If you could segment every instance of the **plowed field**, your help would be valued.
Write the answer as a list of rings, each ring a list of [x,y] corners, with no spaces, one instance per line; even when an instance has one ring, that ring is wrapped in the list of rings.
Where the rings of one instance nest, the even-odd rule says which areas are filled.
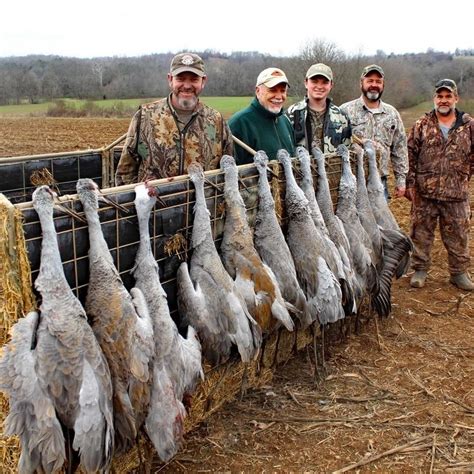
[[[91,118],[0,118],[0,157],[27,155],[100,148],[112,142],[117,138],[126,133],[130,120],[126,119]]]
[[[229,404],[186,437],[184,447],[168,465],[155,464],[154,469],[166,472],[317,472],[354,470],[384,472],[427,472],[452,470],[473,471],[474,465],[474,297],[453,287],[448,281],[447,258],[438,233],[433,250],[433,262],[425,289],[411,289],[408,275],[393,284],[393,312],[390,319],[378,322],[378,332],[373,319],[363,324],[359,334],[354,333],[329,347],[327,375],[318,384],[314,383],[312,350],[303,351],[287,364],[278,368],[272,383],[262,389],[248,392],[241,400]],[[99,119],[0,119],[0,156],[9,156],[101,147],[123,134],[127,128],[129,120]],[[404,200],[392,200],[392,209],[404,229],[409,228],[409,202]],[[474,248],[471,229],[471,255]]]

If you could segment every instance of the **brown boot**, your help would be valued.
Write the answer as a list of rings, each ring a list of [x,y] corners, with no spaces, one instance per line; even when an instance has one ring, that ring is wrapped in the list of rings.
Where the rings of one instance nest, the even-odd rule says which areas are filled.
[[[424,286],[425,284],[426,279],[427,275],[427,272],[423,270],[417,270],[412,276],[412,277],[410,281],[410,285],[415,288],[420,288]]]
[[[469,291],[473,291],[474,289],[474,284],[467,273],[459,273],[461,274],[451,275],[450,280],[450,282],[460,289],[462,290]]]

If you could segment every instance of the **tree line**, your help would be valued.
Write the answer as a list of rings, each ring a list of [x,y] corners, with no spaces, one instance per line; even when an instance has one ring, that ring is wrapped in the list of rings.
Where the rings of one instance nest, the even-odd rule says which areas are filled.
[[[205,61],[208,78],[205,94],[211,96],[248,96],[254,93],[256,77],[266,67],[274,66],[282,68],[291,82],[290,96],[304,97],[304,77],[309,65],[321,61],[333,69],[335,80],[332,96],[337,105],[359,95],[359,80],[362,67],[375,62],[384,68],[386,75],[386,85],[385,100],[400,108],[413,106],[431,97],[434,83],[441,78],[448,77],[457,81],[462,97],[474,98],[474,49],[460,50],[450,53],[429,50],[424,53],[396,54],[386,54],[380,50],[374,56],[348,55],[333,43],[317,39],[306,44],[297,55],[290,57],[269,56],[258,52],[235,52],[227,54],[212,50],[198,52]],[[0,105],[21,103],[25,101],[36,103],[62,98],[97,99],[149,98],[165,96],[168,92],[167,75],[173,52],[135,57],[101,57],[85,59],[68,57],[38,55],[0,58]]]

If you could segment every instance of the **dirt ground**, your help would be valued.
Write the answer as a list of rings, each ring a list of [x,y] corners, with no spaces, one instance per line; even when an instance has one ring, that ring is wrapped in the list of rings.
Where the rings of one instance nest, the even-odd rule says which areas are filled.
[[[79,150],[96,149],[113,142],[127,131],[130,119],[90,118],[21,118],[0,118],[0,157],[50,153]]]
[[[449,284],[446,254],[438,234],[433,251],[433,263],[425,289],[411,289],[408,275],[393,284],[393,316],[378,323],[378,331],[373,319],[366,322],[359,331],[338,342],[330,341],[327,357],[327,373],[318,384],[314,381],[313,350],[308,349],[277,369],[271,384],[261,389],[248,392],[241,400],[230,403],[185,437],[184,446],[175,458],[166,465],[155,465],[155,472],[344,472],[348,470],[388,472],[474,471],[474,295],[460,291]],[[0,156],[7,156],[101,147],[127,131],[128,119],[0,119]],[[409,230],[409,203],[405,199],[392,201],[392,208],[403,228]],[[474,254],[474,237],[471,229],[471,254]]]

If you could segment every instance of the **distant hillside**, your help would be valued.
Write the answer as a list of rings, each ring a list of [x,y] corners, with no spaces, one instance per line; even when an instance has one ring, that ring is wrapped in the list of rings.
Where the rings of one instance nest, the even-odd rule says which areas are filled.
[[[332,67],[335,77],[335,85],[332,95],[335,103],[342,103],[359,95],[359,84],[360,72],[365,65],[372,63],[380,64],[386,72],[386,88],[383,99],[397,107],[410,107],[430,98],[433,85],[440,78],[449,77],[457,81],[462,95],[468,98],[474,98],[474,50],[457,51],[453,54],[433,51],[418,54],[386,55],[381,51],[375,56],[349,56],[332,44],[317,40],[307,45],[297,57],[274,57],[255,52],[237,52],[225,54],[214,51],[204,51],[199,53],[205,61],[208,78],[206,94],[210,96],[248,96],[253,94],[257,75],[263,69],[270,66],[276,66],[285,70],[291,83],[291,94],[296,97],[304,95],[304,78],[306,70],[312,63],[323,62]],[[162,97],[168,93],[167,73],[173,53],[134,57],[108,57],[84,59],[54,56],[32,56],[0,58],[0,105],[26,103],[39,103],[60,98],[89,99],[119,99],[143,97]]]

